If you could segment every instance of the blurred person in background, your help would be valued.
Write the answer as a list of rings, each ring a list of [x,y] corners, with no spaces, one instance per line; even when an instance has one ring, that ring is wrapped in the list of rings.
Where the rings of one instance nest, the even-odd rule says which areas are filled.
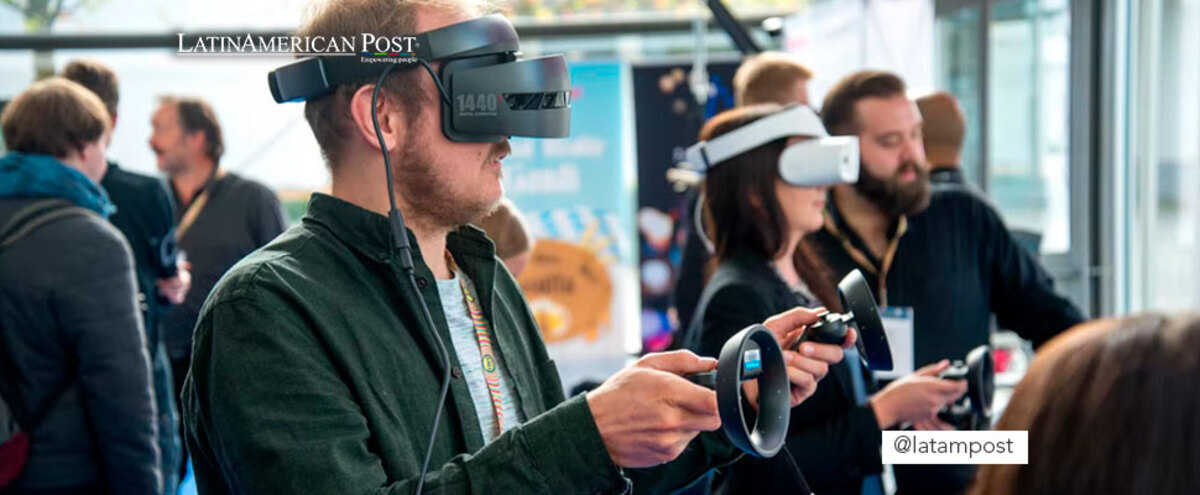
[[[965,185],[966,181],[963,173],[961,159],[966,131],[965,115],[957,99],[947,91],[938,91],[915,99],[922,118],[922,133],[926,159],[930,166],[929,179],[932,184],[942,183],[960,185]]]
[[[518,278],[530,259],[534,242],[528,226],[520,212],[510,199],[503,198],[494,210],[474,223],[494,242],[497,255],[503,262],[514,278]]]
[[[149,143],[157,158],[157,167],[167,176],[175,203],[176,234],[180,251],[192,270],[192,286],[181,304],[170,309],[163,317],[162,334],[171,361],[176,397],[180,396],[190,363],[193,332],[200,309],[216,282],[237,262],[281,233],[286,227],[279,199],[266,186],[227,171],[220,166],[224,143],[220,124],[210,104],[198,98],[165,96],[152,117],[152,134]]]
[[[736,71],[733,81],[735,104],[739,106],[773,103],[785,106],[792,104],[809,105],[807,86],[813,75],[812,71],[793,56],[778,52],[766,52],[745,59]],[[699,211],[698,207],[699,191],[691,193],[686,212],[687,224],[678,277],[672,294],[679,324],[673,348],[683,345],[680,338],[690,326],[704,285],[711,256],[697,229]]]
[[[1195,393],[1200,387],[1200,314],[1168,315],[1151,313],[1091,322],[1076,327],[1043,346],[1016,389],[994,430],[1028,430],[1028,465],[982,465],[972,495],[1200,494],[1200,394]]]
[[[22,458],[28,463],[5,493],[54,494],[122,493],[151,495],[161,493],[160,460],[148,354],[135,297],[137,292],[131,255],[126,239],[106,219],[114,207],[98,184],[107,169],[105,154],[111,128],[110,115],[98,97],[83,87],[60,77],[38,82],[16,97],[0,116],[4,139],[11,151],[0,159],[0,358],[0,389],[5,407],[0,422],[6,430],[4,471],[18,469]],[[13,420],[30,441],[24,456],[11,450]]]
[[[808,83],[813,79],[813,72],[793,55],[780,52],[765,52],[760,54],[748,57],[741,63],[732,80],[736,106],[745,106],[772,103],[783,105],[794,104],[809,105]]]
[[[845,76],[826,95],[821,120],[831,135],[855,135],[859,140],[861,166],[858,183],[834,185],[827,204],[824,228],[809,237],[837,280],[856,268],[862,271],[881,307],[898,317],[884,316],[890,332],[907,334],[900,340],[911,342],[911,355],[893,356],[913,367],[945,366],[947,359],[963,359],[972,348],[989,343],[993,322],[1039,345],[1084,319],[1074,304],[1054,291],[1053,281],[1033,254],[1016,241],[994,208],[976,194],[963,187],[930,188],[929,167],[924,151],[921,112],[907,96],[904,81],[890,72],[864,70]],[[894,467],[898,491],[902,494],[963,493],[975,474],[973,466],[931,466],[907,465]],[[915,429],[945,430],[953,427],[935,418],[913,422]],[[893,422],[880,420],[881,428]]]
[[[158,431],[163,470],[163,494],[175,494],[179,480],[178,468],[183,461],[182,442],[177,425],[178,412],[169,361],[158,325],[160,316],[173,305],[182,303],[190,284],[190,272],[178,267],[173,210],[171,201],[162,181],[156,178],[124,170],[110,158],[101,185],[117,210],[108,220],[121,231],[130,245],[134,259],[139,292],[138,299],[151,360],[155,399],[158,413]],[[105,105],[115,128],[119,98],[118,77],[112,69],[94,60],[76,60],[66,64],[60,75],[81,85],[95,93]]]

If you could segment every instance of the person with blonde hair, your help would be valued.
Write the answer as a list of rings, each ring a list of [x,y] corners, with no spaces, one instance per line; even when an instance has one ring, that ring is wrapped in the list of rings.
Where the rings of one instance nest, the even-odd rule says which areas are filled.
[[[791,103],[808,104],[808,83],[813,77],[813,72],[793,55],[780,52],[766,52],[746,58],[736,71],[733,82],[736,107],[768,103],[787,104]]]

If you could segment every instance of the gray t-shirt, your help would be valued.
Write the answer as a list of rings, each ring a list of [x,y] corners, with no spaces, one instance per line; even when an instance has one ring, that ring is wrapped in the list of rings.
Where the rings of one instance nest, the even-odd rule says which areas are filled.
[[[182,305],[171,308],[163,317],[163,337],[173,359],[190,354],[192,335],[202,306],[215,284],[234,264],[284,231],[286,224],[280,202],[272,191],[260,183],[246,179],[234,173],[228,173],[211,184],[207,201],[190,228],[178,240],[178,247],[192,266],[192,284]],[[176,224],[187,211],[176,203]]]
[[[473,322],[457,277],[449,280],[437,280],[440,300],[445,313],[454,351],[457,356],[473,402],[485,443],[491,442],[496,436],[495,429],[495,414],[482,365],[481,353],[476,336]],[[496,356],[504,417],[503,430],[506,431],[525,421],[518,406],[518,399],[503,361],[496,350],[497,345],[493,335],[492,342],[493,352]],[[466,278],[466,283],[473,294],[478,294],[470,280]]]

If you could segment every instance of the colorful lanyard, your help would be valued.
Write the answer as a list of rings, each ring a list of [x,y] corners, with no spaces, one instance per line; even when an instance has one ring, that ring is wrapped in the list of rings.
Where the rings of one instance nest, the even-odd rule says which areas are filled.
[[[465,275],[455,264],[452,256],[447,250],[446,257],[447,263],[457,278],[469,310],[480,352],[482,368],[484,372],[486,385],[491,399],[496,421],[495,436],[503,433],[503,421],[504,415],[502,397],[500,386],[500,376],[493,349],[487,323],[480,305],[468,286]]]
[[[829,212],[827,210],[824,215],[824,228],[840,240],[843,248],[852,259],[864,269],[878,278],[878,290],[879,306],[887,307],[886,278],[893,262],[901,238],[907,231],[908,225],[906,216],[900,216],[895,236],[890,240],[881,267],[877,269],[866,254],[854,247],[848,236],[842,233],[835,224]]]

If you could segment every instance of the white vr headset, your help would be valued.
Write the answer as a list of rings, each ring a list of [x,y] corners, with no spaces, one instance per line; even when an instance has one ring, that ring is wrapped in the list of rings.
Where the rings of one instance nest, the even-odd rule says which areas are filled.
[[[729,159],[778,139],[796,136],[805,136],[814,138],[788,146],[779,157],[779,176],[789,184],[800,186],[821,186],[857,182],[859,174],[859,148],[857,136],[829,136],[815,111],[805,105],[793,105],[781,111],[711,140],[698,142],[687,149],[684,162],[678,166],[702,175],[712,168]]]

